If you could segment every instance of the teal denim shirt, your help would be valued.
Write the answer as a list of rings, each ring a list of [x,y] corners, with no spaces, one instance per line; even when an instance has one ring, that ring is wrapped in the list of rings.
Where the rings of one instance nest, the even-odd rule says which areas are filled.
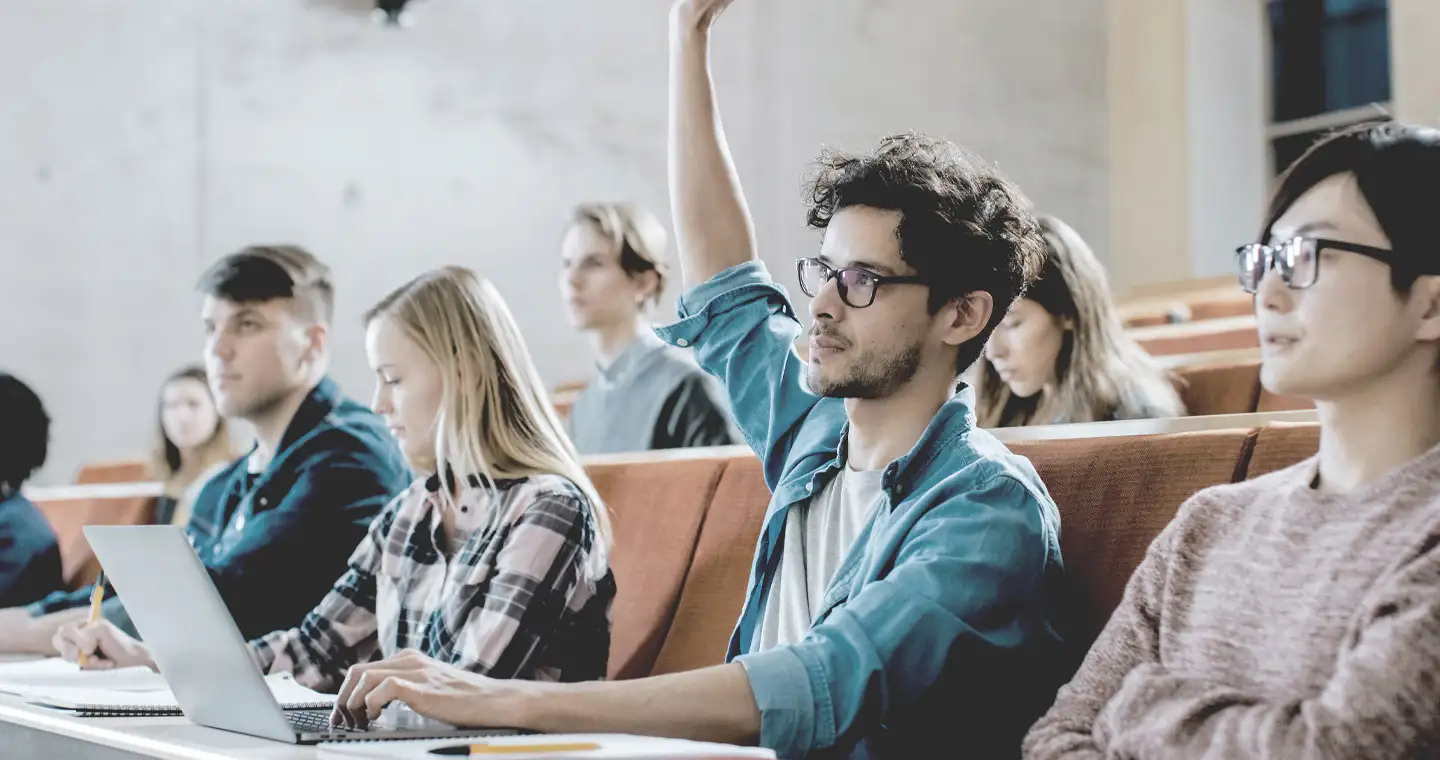
[[[679,321],[656,332],[674,346],[693,347],[699,364],[722,381],[743,436],[759,457],[772,495],[759,539],[742,614],[731,639],[727,660],[742,663],[761,713],[761,744],[784,758],[1018,757],[1023,732],[1047,708],[1073,660],[1062,643],[1060,617],[1063,577],[1058,510],[1031,464],[975,425],[973,391],[965,386],[942,406],[911,452],[888,465],[882,479],[883,504],[845,559],[804,641],[766,651],[756,651],[766,599],[775,578],[788,509],[817,495],[840,467],[848,421],[843,399],[817,397],[805,386],[805,365],[790,348],[803,330],[783,289],[771,280],[762,262],[754,261],[731,268],[680,296]]]

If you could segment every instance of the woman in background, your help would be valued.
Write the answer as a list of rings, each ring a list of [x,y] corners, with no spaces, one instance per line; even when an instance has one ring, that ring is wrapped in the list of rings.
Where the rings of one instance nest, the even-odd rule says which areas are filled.
[[[1125,332],[1115,312],[1104,268],[1078,233],[1057,218],[1042,215],[1040,221],[1049,253],[1040,277],[1011,308],[986,345],[985,360],[977,365],[978,418],[982,428],[1184,416],[1185,410],[1172,380]]]
[[[227,422],[219,413],[202,367],[192,365],[182,368],[168,377],[162,386],[158,402],[157,421],[157,443],[154,454],[155,476],[163,482],[163,494],[157,501],[154,523],[184,526],[190,517],[192,504],[199,491],[214,474],[238,456],[232,445]]]

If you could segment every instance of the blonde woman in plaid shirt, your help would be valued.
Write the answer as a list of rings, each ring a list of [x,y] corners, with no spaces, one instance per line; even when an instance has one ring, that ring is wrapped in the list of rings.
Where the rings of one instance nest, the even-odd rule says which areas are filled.
[[[450,267],[424,274],[387,296],[365,315],[367,356],[378,380],[373,407],[386,421],[413,471],[426,473],[383,511],[351,558],[347,572],[299,626],[270,634],[250,643],[255,658],[265,672],[293,672],[298,682],[320,690],[338,690],[351,666],[406,651],[494,677],[552,681],[585,681],[605,677],[614,583],[608,564],[610,521],[554,411],[508,307],[492,285],[464,268]],[[64,629],[55,641],[63,654],[99,653],[89,661],[107,667],[152,663],[144,645],[104,623]]]

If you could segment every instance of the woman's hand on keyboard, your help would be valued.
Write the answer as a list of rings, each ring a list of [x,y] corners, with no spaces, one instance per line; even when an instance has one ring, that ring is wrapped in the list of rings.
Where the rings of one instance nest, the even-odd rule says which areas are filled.
[[[331,721],[333,725],[361,729],[380,716],[385,706],[393,702],[403,702],[412,710],[427,717],[457,726],[518,727],[521,721],[515,707],[522,702],[516,698],[539,686],[533,682],[493,679],[440,662],[418,652],[407,650],[385,660],[353,666],[349,671],[338,695]]]

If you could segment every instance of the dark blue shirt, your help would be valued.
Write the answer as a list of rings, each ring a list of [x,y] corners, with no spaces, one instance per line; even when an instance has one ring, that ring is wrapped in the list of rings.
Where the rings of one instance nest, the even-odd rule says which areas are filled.
[[[0,609],[28,604],[63,587],[63,579],[61,557],[55,533],[49,523],[32,502],[17,493],[0,499]]]
[[[345,571],[348,559],[381,509],[409,485],[410,476],[396,445],[378,416],[340,393],[335,383],[326,378],[309,394],[292,419],[271,462],[261,473],[249,473],[245,456],[218,473],[197,494],[186,530],[200,559],[204,562],[243,635],[248,639],[297,625]],[[34,616],[88,603],[89,589],[52,595],[29,608]],[[104,616],[134,636],[135,632],[118,598],[105,601]]]

